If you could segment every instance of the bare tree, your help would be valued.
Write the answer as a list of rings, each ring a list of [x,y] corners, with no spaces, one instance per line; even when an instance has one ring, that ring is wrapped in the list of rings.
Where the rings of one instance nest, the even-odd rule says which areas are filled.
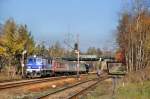
[[[150,24],[149,22],[150,18],[150,13],[145,4],[144,1],[134,0],[133,7],[132,5],[133,9],[132,12],[125,12],[123,13],[121,18],[119,22],[117,38],[118,43],[120,47],[125,53],[126,63],[126,67],[129,72],[131,71],[135,71],[146,67],[147,65],[148,67],[148,63],[147,61],[149,60],[147,51],[150,50],[145,46],[150,43],[148,39],[149,37],[150,32],[149,28]]]

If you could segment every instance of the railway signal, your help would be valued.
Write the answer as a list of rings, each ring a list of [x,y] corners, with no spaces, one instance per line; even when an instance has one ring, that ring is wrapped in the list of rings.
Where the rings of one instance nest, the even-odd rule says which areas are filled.
[[[77,75],[78,79],[80,75],[79,73],[80,69],[79,71],[80,63],[80,56],[79,43],[79,35],[77,35],[77,43],[75,43],[75,53],[77,53]]]
[[[79,35],[77,35],[77,43],[74,44],[74,48],[69,44],[67,43],[69,42],[64,42],[67,46],[73,49],[77,55],[77,77],[79,77],[79,72],[80,62],[79,58],[80,60],[80,56],[79,45]]]
[[[80,62],[79,64],[80,53],[79,50],[75,50],[75,52],[77,55],[77,77],[79,77],[79,66]]]
[[[78,43],[75,43],[74,46],[74,50],[78,50]]]

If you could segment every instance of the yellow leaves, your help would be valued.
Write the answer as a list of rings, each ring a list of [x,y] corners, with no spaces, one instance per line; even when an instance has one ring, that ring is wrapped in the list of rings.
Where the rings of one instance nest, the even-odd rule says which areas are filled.
[[[0,47],[0,55],[4,54],[6,51],[6,49],[2,47]]]
[[[34,41],[31,36],[26,26],[24,25],[17,25],[13,20],[9,19],[9,21],[8,19],[4,25],[2,33],[3,31],[3,35],[0,38],[0,44],[1,50],[0,48],[0,53],[4,55],[5,54],[12,54],[9,56],[13,55],[15,56],[17,54],[21,54],[23,50],[30,50],[31,49],[26,49],[27,46],[31,48],[31,45],[34,49]],[[29,52],[31,51],[27,51]]]

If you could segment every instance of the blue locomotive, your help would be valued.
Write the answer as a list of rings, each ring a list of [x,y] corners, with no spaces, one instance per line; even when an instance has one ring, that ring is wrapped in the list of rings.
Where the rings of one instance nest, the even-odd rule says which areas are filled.
[[[29,77],[37,77],[50,76],[61,75],[65,75],[76,74],[77,72],[77,62],[69,61],[58,59],[47,58],[37,57],[30,57],[27,59],[26,70],[26,76]],[[86,69],[88,69],[86,65],[85,64],[80,62],[79,73],[87,73],[88,70]]]

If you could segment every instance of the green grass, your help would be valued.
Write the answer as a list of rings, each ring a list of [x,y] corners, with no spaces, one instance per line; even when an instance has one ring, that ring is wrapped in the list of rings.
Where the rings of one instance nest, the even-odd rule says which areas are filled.
[[[131,83],[127,84],[123,87],[121,84],[121,83],[116,86],[115,94],[113,94],[112,86],[111,82],[103,82],[99,84],[95,87],[94,86],[93,90],[88,91],[87,93],[80,97],[83,97],[80,99],[150,99],[150,81],[146,81],[142,83]]]
[[[120,87],[118,88],[115,96],[116,96],[116,99],[150,99],[150,81],[147,81],[143,83],[131,83],[123,87]]]

